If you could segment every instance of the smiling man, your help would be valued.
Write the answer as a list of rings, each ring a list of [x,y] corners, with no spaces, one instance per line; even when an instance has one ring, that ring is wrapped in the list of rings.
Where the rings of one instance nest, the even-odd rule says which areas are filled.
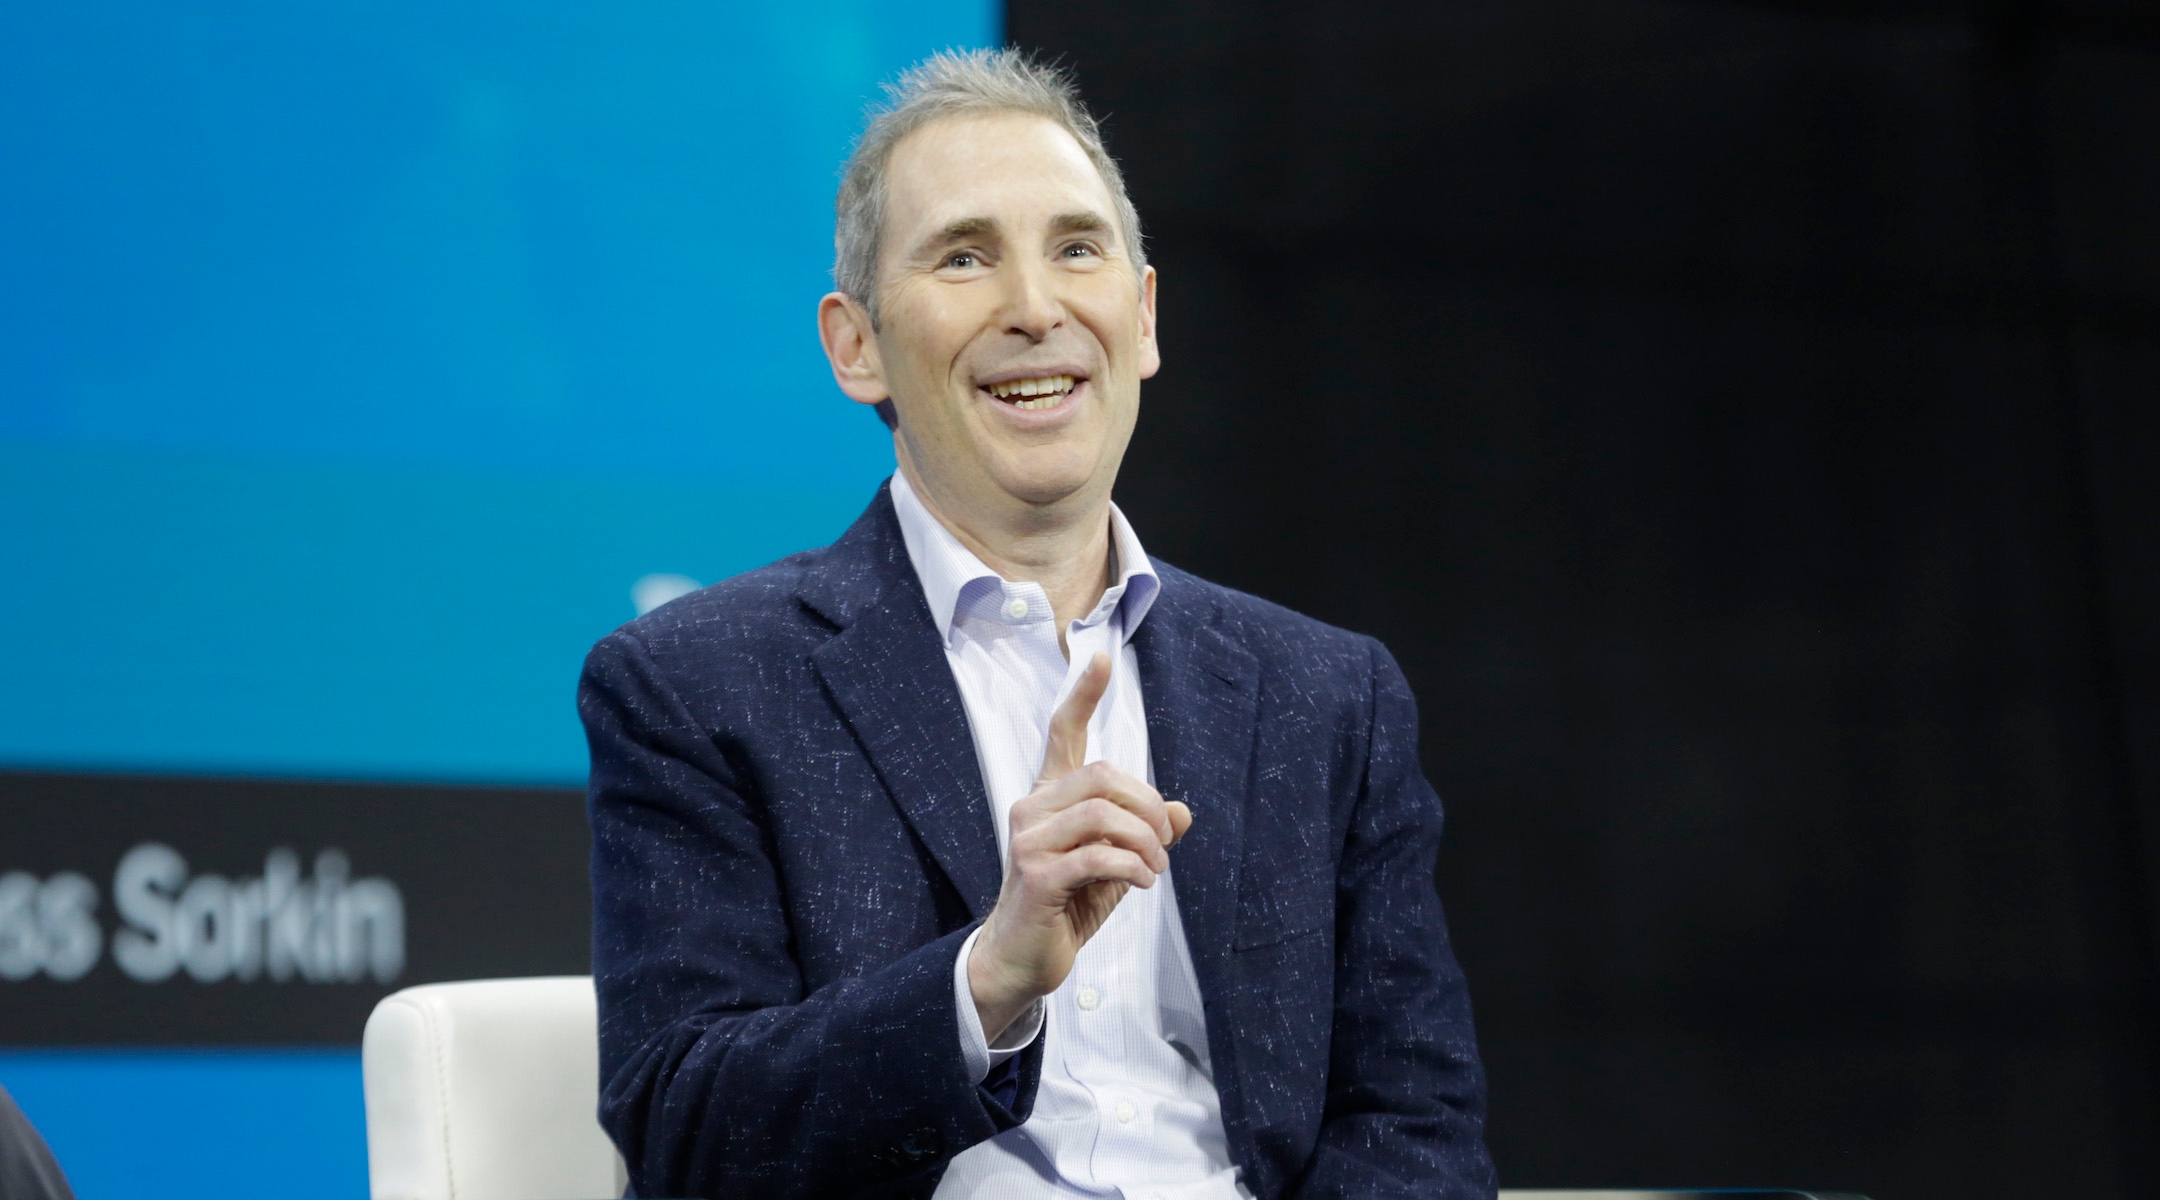
[[[1010,51],[936,56],[903,76],[846,165],[838,207],[836,285],[817,315],[837,385],[891,427],[899,470],[842,539],[665,605],[605,639],[590,655],[579,698],[592,750],[596,981],[601,1009],[602,1117],[643,1196],[1490,1197],[1483,1086],[1465,990],[1432,884],[1441,809],[1420,771],[1410,689],[1384,647],[1154,562],[1110,498],[1147,379],[1160,367],[1153,272],[1119,173],[1067,78]]]

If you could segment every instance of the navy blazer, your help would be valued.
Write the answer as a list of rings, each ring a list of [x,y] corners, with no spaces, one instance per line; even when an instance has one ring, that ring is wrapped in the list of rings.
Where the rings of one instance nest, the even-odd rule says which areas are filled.
[[[1025,1121],[1033,1099],[1042,1039],[983,1084],[965,1076],[952,970],[959,946],[1000,892],[997,842],[965,712],[888,496],[883,490],[840,540],[676,600],[609,635],[589,654],[578,697],[591,748],[595,974],[600,1014],[602,1122],[622,1152],[639,1195],[725,1197],[929,1196],[952,1155]],[[1450,949],[1433,878],[1442,811],[1418,764],[1415,702],[1384,647],[1156,562],[1162,591],[1134,638],[1157,787],[1193,810],[1192,830],[1171,852],[1181,912],[1199,983],[1229,1149],[1255,1197],[1492,1197],[1494,1173],[1483,1143],[1484,1085],[1463,977]]]

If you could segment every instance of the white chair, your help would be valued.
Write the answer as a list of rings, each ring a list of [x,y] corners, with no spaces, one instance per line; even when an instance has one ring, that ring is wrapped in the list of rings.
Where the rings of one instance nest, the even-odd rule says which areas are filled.
[[[382,1000],[369,1018],[363,1040],[363,1069],[372,1200],[598,1200],[624,1194],[625,1165],[597,1123],[598,1076],[596,1003],[590,977],[550,977],[437,984],[405,989]],[[1742,1193],[1649,1191],[1502,1190],[1501,1200],[1700,1200]],[[1865,1200],[1826,1192],[1768,1191],[1744,1194],[1751,1200]]]
[[[600,1200],[623,1195],[627,1177],[622,1161],[597,1121],[598,1052],[595,996],[590,977],[547,977],[436,984],[408,988],[381,1000],[366,1023],[362,1051],[371,1200]]]

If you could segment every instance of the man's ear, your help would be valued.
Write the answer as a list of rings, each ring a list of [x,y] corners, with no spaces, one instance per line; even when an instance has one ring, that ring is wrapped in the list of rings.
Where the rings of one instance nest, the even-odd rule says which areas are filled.
[[[820,337],[837,385],[851,399],[864,405],[877,405],[889,399],[890,392],[885,383],[874,330],[868,314],[854,299],[841,292],[832,292],[821,299],[818,311]]]
[[[1156,270],[1151,266],[1146,269],[1141,285],[1138,378],[1151,379],[1159,370],[1161,362],[1157,333]]]

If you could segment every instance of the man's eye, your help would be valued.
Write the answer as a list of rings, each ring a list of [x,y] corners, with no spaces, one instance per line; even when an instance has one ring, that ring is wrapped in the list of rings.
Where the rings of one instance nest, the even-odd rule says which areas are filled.
[[[964,269],[971,268],[979,263],[976,255],[970,252],[956,252],[948,257],[945,266]]]
[[[1096,251],[1093,246],[1085,243],[1075,243],[1067,245],[1063,250],[1064,255],[1068,257],[1082,257],[1095,255]]]

